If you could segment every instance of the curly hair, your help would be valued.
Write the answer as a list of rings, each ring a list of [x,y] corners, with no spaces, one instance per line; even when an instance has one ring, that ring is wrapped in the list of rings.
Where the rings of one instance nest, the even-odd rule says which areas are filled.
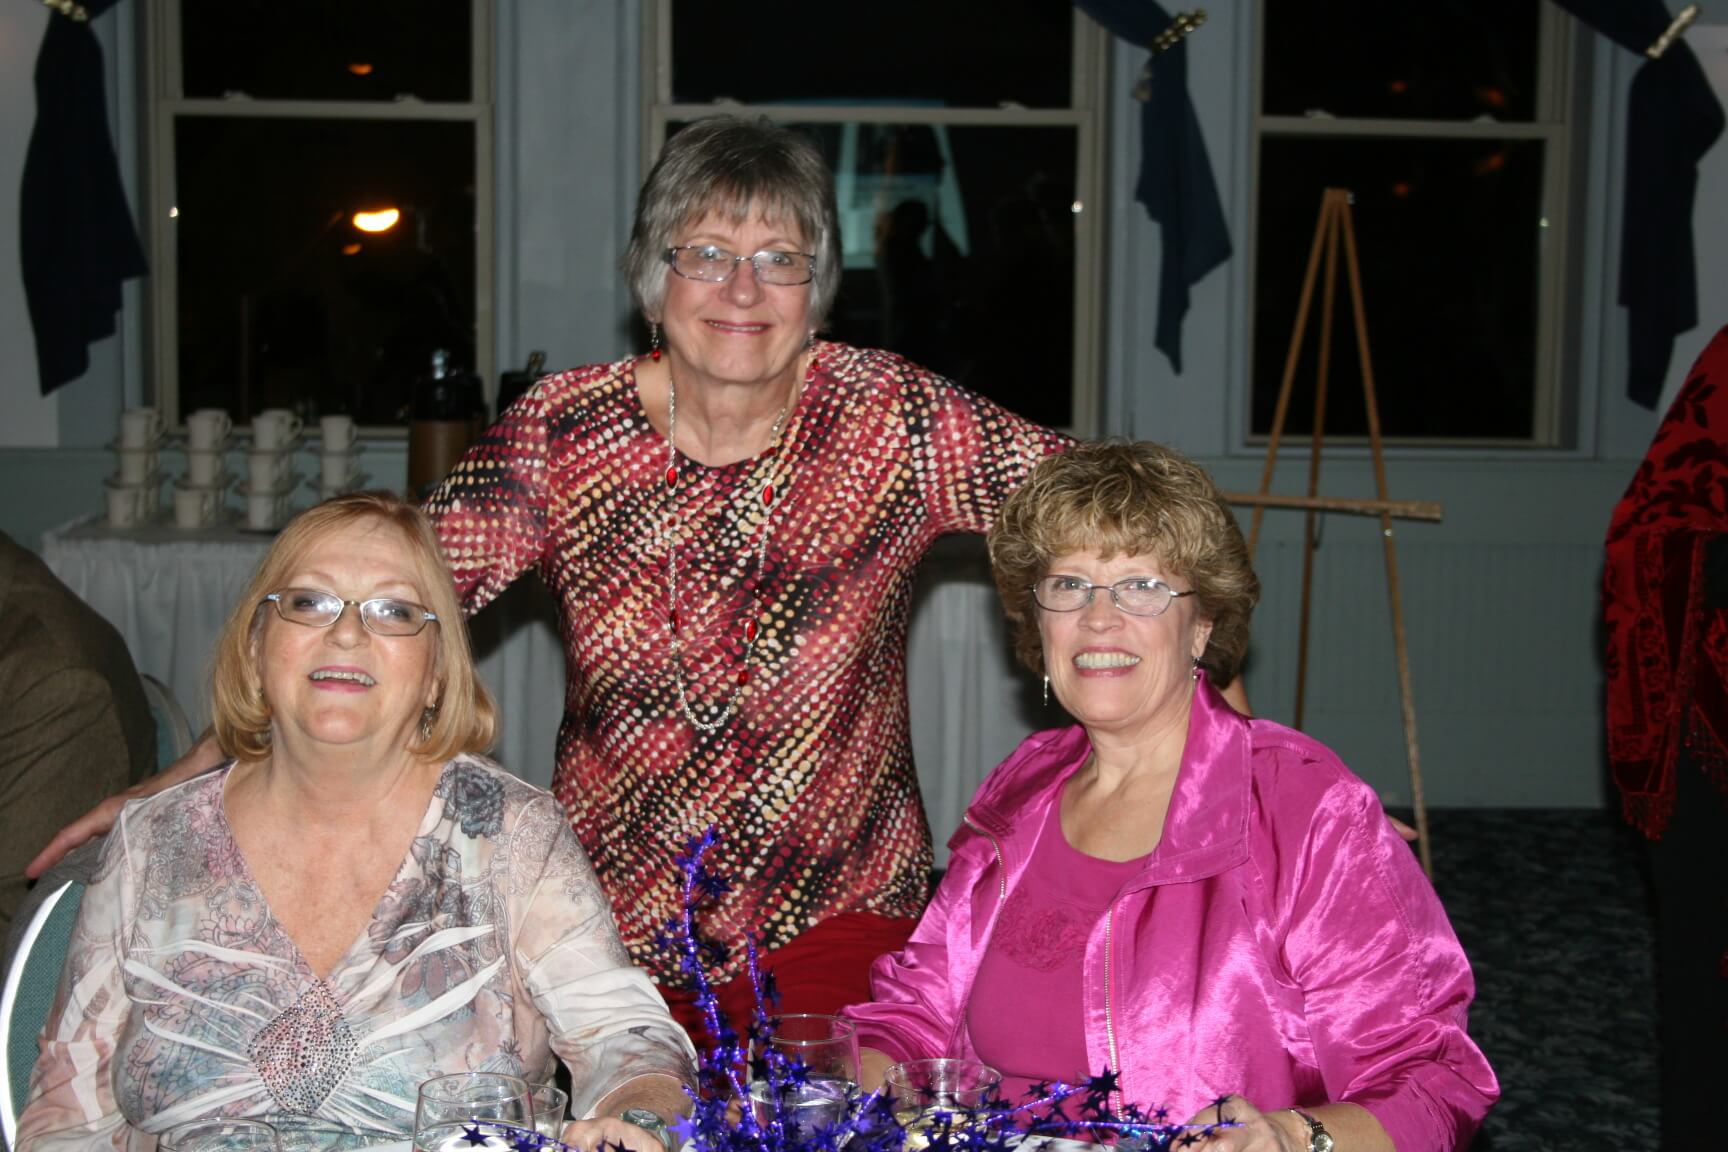
[[[428,735],[417,738],[410,751],[438,762],[462,752],[485,752],[493,742],[496,729],[496,707],[475,669],[467,632],[450,574],[431,524],[419,507],[388,491],[364,491],[339,496],[304,511],[287,524],[264,557],[217,639],[212,677],[212,725],[220,748],[244,761],[264,760],[269,754],[273,713],[262,692],[257,648],[269,609],[264,597],[282,588],[309,549],[332,533],[359,523],[372,522],[395,529],[427,606],[436,616],[434,675],[439,686],[438,702]]]
[[[1206,471],[1180,453],[1155,443],[1111,439],[1082,444],[1038,462],[1023,485],[1006,500],[989,537],[989,551],[997,587],[1014,630],[1015,656],[1033,672],[1044,672],[1037,606],[1030,588],[1059,556],[1073,552],[1095,552],[1106,559],[1119,555],[1150,555],[1196,591],[1200,615],[1213,624],[1202,661],[1215,685],[1224,687],[1237,675],[1248,645],[1250,619],[1260,590],[1238,522]]]

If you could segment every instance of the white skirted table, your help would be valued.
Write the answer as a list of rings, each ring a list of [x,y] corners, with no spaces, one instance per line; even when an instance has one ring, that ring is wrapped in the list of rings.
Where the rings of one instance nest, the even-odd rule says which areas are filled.
[[[1006,631],[978,540],[953,540],[940,543],[919,580],[909,643],[909,681],[914,749],[940,864],[946,860],[945,845],[979,782],[1031,729],[1063,722],[1054,709],[1042,720],[1032,678],[1011,665]],[[199,732],[209,721],[209,663],[219,631],[272,538],[230,524],[189,532],[161,524],[121,530],[85,519],[44,534],[43,557],[58,577],[120,630],[139,670],[169,685]],[[525,779],[545,786],[552,779],[556,733],[563,711],[564,658],[551,597],[536,579],[523,579],[469,623],[481,676],[500,702],[501,724],[495,758]]]

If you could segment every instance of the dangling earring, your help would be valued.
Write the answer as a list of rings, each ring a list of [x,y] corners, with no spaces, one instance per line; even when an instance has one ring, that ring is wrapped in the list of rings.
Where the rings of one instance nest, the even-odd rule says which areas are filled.
[[[651,338],[649,356],[652,362],[659,362],[662,357],[660,334],[660,329],[658,323],[650,322]]]
[[[815,329],[810,329],[807,333],[806,341],[804,347],[805,352],[813,350],[816,333]]]
[[[419,730],[420,741],[425,742],[431,739],[435,721],[438,715],[439,709],[437,705],[430,705],[423,709]]]
[[[1192,657],[1191,680],[1198,681],[1201,675],[1202,667],[1199,657]]]
[[[1043,678],[1043,705],[1047,708],[1050,698],[1050,677],[1046,674]]]

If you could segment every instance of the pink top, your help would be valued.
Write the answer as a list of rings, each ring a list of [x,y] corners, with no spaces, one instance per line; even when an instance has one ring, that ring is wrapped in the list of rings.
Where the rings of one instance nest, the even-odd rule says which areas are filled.
[[[1030,865],[1012,890],[1002,911],[1001,930],[990,938],[968,1006],[967,1026],[980,1060],[1004,1073],[1004,1093],[1013,1099],[1015,1083],[1059,1079],[1073,1084],[1103,1069],[1090,1067],[1083,1021],[1084,961],[1087,939],[1123,886],[1144,867],[1144,858],[1115,863],[1088,855],[1070,845],[1061,826],[1060,803],[1051,803]]]
[[[1090,1066],[1117,1069],[1124,1099],[1186,1118],[1224,1094],[1242,1094],[1263,1110],[1350,1101],[1373,1113],[1402,1152],[1437,1152],[1465,1147],[1500,1090],[1492,1071],[1465,1028],[1475,983],[1433,888],[1385,818],[1376,795],[1324,746],[1297,731],[1235,714],[1202,676],[1161,842],[1087,935],[1082,964],[1081,1022]],[[985,781],[954,838],[949,870],[904,951],[880,958],[872,971],[872,1002],[845,1010],[859,1022],[859,1042],[898,1059],[943,1055],[978,1057],[967,1010],[980,967],[1011,893],[1030,867],[1048,809],[1091,750],[1083,728],[1035,733]]]

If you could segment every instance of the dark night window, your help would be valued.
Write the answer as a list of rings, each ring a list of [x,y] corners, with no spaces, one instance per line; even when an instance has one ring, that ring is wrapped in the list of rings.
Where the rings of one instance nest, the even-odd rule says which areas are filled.
[[[1438,8],[1387,6],[1359,0],[1278,0],[1264,5],[1257,158],[1250,437],[1270,433],[1324,188],[1349,189],[1382,428],[1389,439],[1543,446],[1556,443],[1569,141],[1564,61],[1569,44],[1567,21],[1550,7],[1475,0]],[[1367,436],[1347,277],[1340,265],[1326,421],[1327,437]],[[1317,286],[1284,432],[1299,437],[1310,433],[1321,310]]]
[[[490,375],[490,334],[481,330],[490,254],[480,157],[490,154],[489,66],[483,43],[491,12],[486,0],[310,0],[290,5],[256,0],[171,0],[148,10],[157,51],[151,57],[153,102],[152,213],[158,268],[152,301],[159,402],[179,415],[203,407],[227,408],[239,423],[265,407],[292,407],[309,423],[325,413],[348,413],[370,427],[402,424],[408,395],[441,348],[451,364]]]

